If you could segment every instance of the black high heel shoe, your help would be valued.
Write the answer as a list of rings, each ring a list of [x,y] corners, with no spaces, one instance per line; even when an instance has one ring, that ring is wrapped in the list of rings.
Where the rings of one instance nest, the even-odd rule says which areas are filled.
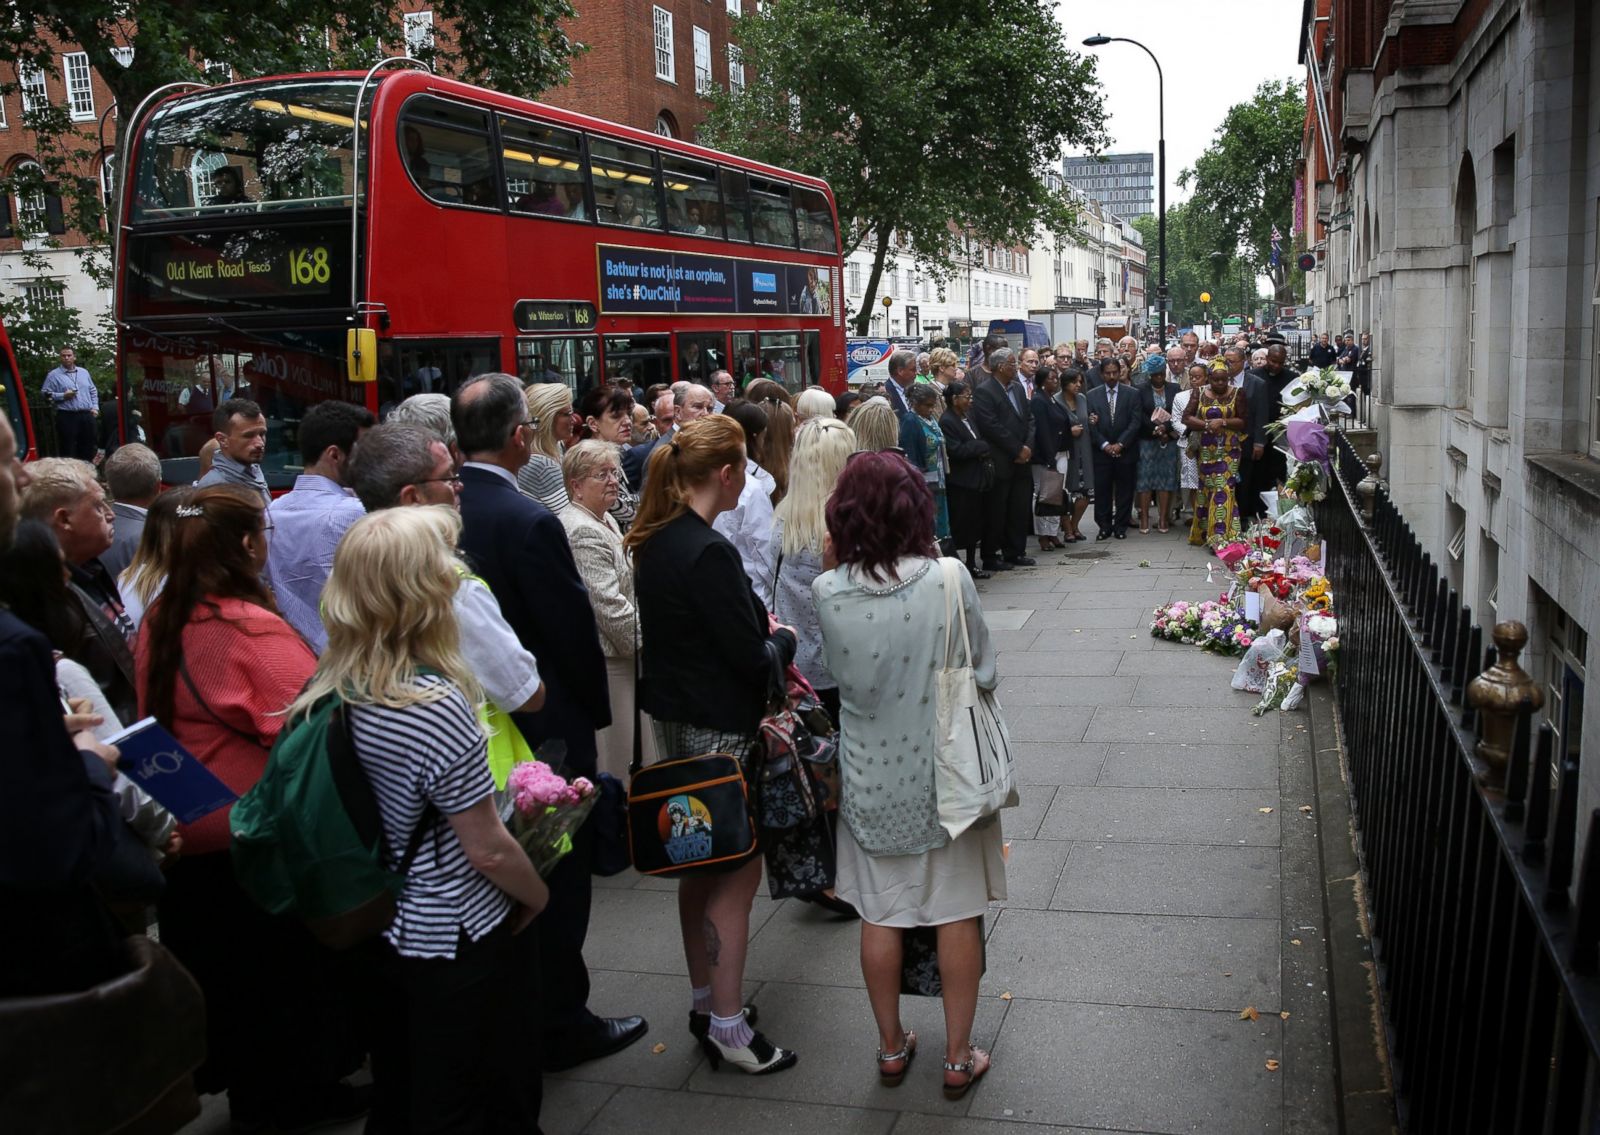
[[[723,1061],[727,1061],[732,1067],[751,1075],[771,1074],[794,1066],[798,1060],[798,1053],[774,1046],[760,1032],[755,1032],[749,1044],[739,1048],[729,1048],[708,1035],[700,1042],[713,1070],[717,1070]]]

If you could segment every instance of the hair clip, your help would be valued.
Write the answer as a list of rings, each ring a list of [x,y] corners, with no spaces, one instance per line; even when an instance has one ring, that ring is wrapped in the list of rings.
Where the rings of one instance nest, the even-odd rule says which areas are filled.
[[[680,454],[680,446],[676,440],[671,440],[669,443],[670,450],[675,455]]]
[[[176,509],[176,516],[183,519],[200,518],[204,517],[204,510],[202,506],[188,505],[179,505]]]

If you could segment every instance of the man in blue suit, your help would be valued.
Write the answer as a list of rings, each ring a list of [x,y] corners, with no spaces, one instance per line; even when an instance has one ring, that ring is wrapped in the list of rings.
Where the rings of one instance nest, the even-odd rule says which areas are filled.
[[[889,381],[884,384],[884,396],[901,421],[912,412],[907,393],[917,379],[917,354],[908,350],[896,350],[890,355],[887,365]]]
[[[1090,431],[1094,465],[1096,540],[1124,539],[1130,522],[1138,459],[1138,440],[1141,430],[1138,392],[1127,385],[1128,367],[1119,356],[1103,360],[1101,368],[1102,385],[1090,390],[1086,396],[1090,417]]]
[[[518,491],[515,474],[528,461],[531,432],[520,382],[508,374],[489,374],[469,380],[455,393],[451,418],[465,462],[461,472],[462,549],[497,599],[506,620],[537,661],[547,690],[543,709],[512,718],[533,749],[552,741],[564,742],[567,776],[596,776],[596,731],[611,724],[606,669],[588,593],[578,572],[562,524],[551,511]],[[648,1026],[642,1017],[600,1018],[588,1010],[589,976],[582,955],[591,905],[592,824],[585,824],[574,836],[574,848],[547,877],[551,901],[536,921],[541,967],[541,1018],[546,1070],[560,1070],[616,1052],[642,1037]]]
[[[622,456],[623,472],[635,494],[641,491],[648,460],[657,447],[670,442],[672,434],[690,422],[713,412],[714,396],[707,387],[694,383],[678,383],[673,390],[674,422],[672,429],[647,442],[624,449]]]

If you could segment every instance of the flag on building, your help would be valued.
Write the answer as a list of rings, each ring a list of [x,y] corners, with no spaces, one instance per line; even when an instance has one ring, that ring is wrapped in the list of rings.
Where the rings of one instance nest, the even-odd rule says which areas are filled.
[[[1273,267],[1277,267],[1280,263],[1281,259],[1281,243],[1282,237],[1280,231],[1274,223],[1271,232],[1271,249],[1270,262]]]

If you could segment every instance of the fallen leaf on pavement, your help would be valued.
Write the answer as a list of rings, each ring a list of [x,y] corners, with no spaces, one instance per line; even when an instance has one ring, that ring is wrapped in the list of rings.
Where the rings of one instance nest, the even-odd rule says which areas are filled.
[[[1269,1059],[1265,1062],[1265,1066],[1268,1071],[1275,1071],[1279,1070],[1280,1064],[1278,1060],[1274,1059]]]
[[[1262,807],[1258,808],[1258,812],[1264,814],[1268,814],[1273,813],[1274,809],[1270,807]]]
[[[1009,1001],[1013,999],[1013,994],[1009,991],[1005,991],[1000,995],[1000,999],[1004,1001]]]
[[[1233,976],[1232,971],[1224,971],[1222,976],[1229,977]]]
[[[1302,805],[1299,809],[1300,812],[1305,813],[1309,813],[1312,811],[1312,807],[1309,805]]]
[[[655,1054],[663,1054],[667,1049],[667,1045],[664,1043],[658,1043],[653,1046],[652,1051]]]
[[[1298,946],[1302,945],[1302,940],[1298,938],[1294,938],[1290,940],[1290,945]]]
[[[1291,1015],[1289,1011],[1281,1011],[1279,1015],[1281,1019],[1285,1021],[1289,1019]]]
[[[1248,1006],[1239,1013],[1239,1019],[1246,1020],[1255,1021],[1259,1019],[1259,1012],[1252,1006]]]

